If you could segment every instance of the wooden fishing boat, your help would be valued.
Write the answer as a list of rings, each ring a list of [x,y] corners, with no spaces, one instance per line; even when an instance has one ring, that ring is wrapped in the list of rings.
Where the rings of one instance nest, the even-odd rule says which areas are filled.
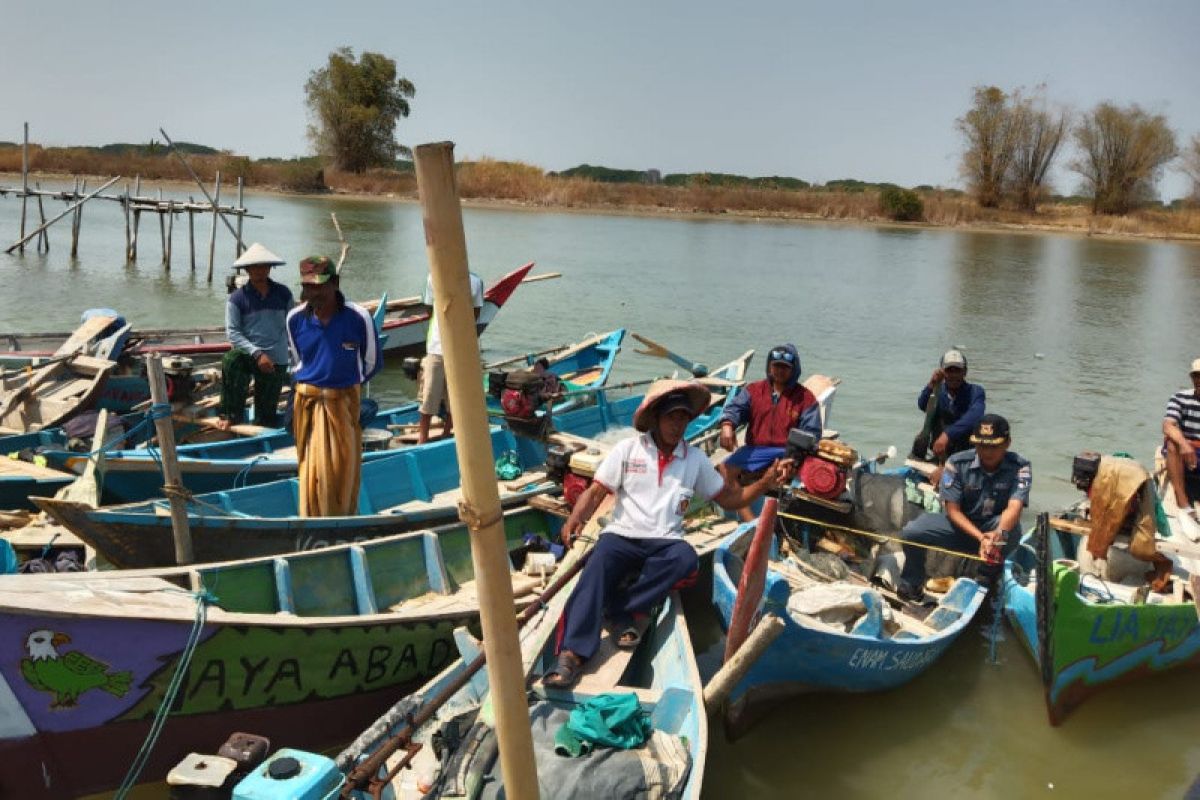
[[[60,358],[14,375],[4,372],[0,378],[0,434],[26,433],[57,426],[88,407],[98,394],[109,374],[117,366],[113,361],[81,355]]]
[[[564,587],[545,602],[518,632],[529,693],[540,797],[658,797],[699,798],[707,752],[707,726],[701,682],[678,595],[672,594],[655,616],[636,651],[619,650],[607,634],[576,685],[566,690],[545,687],[539,679],[553,664],[557,625],[573,584],[570,565],[586,551],[577,544],[559,566],[553,588]],[[367,779],[380,779],[384,797],[425,797],[462,796],[453,790],[488,785],[495,790],[500,783],[487,673],[479,668],[480,643],[462,629],[454,636],[461,657],[421,689],[393,706],[334,759],[288,747],[277,752],[234,787],[233,797],[278,800],[299,796],[303,786],[320,796],[370,797],[364,788]],[[555,753],[555,734],[572,709],[592,698],[605,693],[634,694],[654,730],[648,743],[627,752],[601,748],[584,757],[569,759]],[[303,777],[264,780],[274,760],[294,758],[303,765]],[[714,543],[703,524],[691,526],[685,536],[701,554],[711,553]],[[629,787],[644,777],[659,784],[660,796]],[[448,749],[435,757],[434,736]],[[396,769],[403,760],[411,769]]]
[[[548,371],[560,378],[566,390],[579,390],[606,386],[626,333],[623,327],[610,332],[591,335],[579,342],[566,344],[536,352],[513,357],[486,365],[485,384],[489,413],[502,415],[503,411],[491,385],[492,376],[499,373],[532,368],[539,359],[544,359],[548,364]],[[581,398],[576,396],[557,403],[553,410],[561,411],[581,405]]]
[[[171,569],[0,577],[0,763],[0,793],[11,798],[70,798],[117,788],[164,705],[170,709],[141,779],[161,782],[168,768],[190,751],[209,751],[232,730],[254,730],[301,747],[326,748],[348,742],[388,705],[438,674],[454,657],[453,630],[466,626],[477,633],[478,607],[467,528],[459,525],[276,557]],[[504,531],[516,564],[523,563],[522,541],[527,533],[557,537],[559,521],[532,508],[506,513]],[[513,575],[518,606],[530,602],[537,578]],[[169,684],[177,670],[183,671],[178,693],[169,697]]]
[[[783,699],[807,692],[861,692],[882,691],[902,685],[927,670],[966,628],[981,606],[987,590],[970,578],[959,578],[927,616],[887,592],[871,588],[865,580],[837,582],[782,550],[771,558],[758,613],[773,613],[782,619],[786,627],[731,691],[726,717],[726,731],[736,738]],[[741,525],[714,553],[713,601],[723,625],[729,625],[745,558],[757,523]],[[837,591],[827,606],[815,595],[825,591]],[[842,609],[826,615],[825,607]]]
[[[1187,541],[1168,516],[1160,519],[1168,525],[1158,533],[1157,549],[1172,560],[1173,591],[1165,595],[1146,590],[1140,572],[1126,581],[1099,578],[1080,569],[1081,540],[1091,529],[1077,509],[1058,516],[1041,515],[1037,529],[1006,562],[1004,598],[1006,616],[1033,657],[1041,676],[1050,723],[1057,725],[1090,696],[1110,685],[1185,667],[1200,667],[1200,624],[1193,601],[1185,598],[1184,589],[1189,577],[1200,573],[1200,547]]]
[[[220,356],[230,348],[223,325],[188,329],[139,329],[132,331],[125,352],[135,357],[155,352],[165,355],[204,356]],[[381,332],[388,337],[383,346],[385,355],[423,355],[429,322],[429,308],[414,297],[388,302]],[[0,333],[0,359],[28,359],[50,356],[70,334],[63,332],[44,333]],[[476,323],[478,333],[482,333],[535,265],[530,262],[504,276],[486,289],[482,308]],[[374,314],[378,301],[366,301],[361,304]]]

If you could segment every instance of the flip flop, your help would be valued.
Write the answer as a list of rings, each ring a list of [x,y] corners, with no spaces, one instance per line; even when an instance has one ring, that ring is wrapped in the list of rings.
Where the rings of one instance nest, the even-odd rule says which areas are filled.
[[[572,686],[578,681],[584,662],[576,655],[568,651],[564,651],[558,655],[557,664],[543,676],[543,685],[553,688],[568,688]]]
[[[619,630],[616,637],[616,643],[618,648],[626,650],[632,650],[637,648],[648,626],[647,620],[643,618],[623,626]]]

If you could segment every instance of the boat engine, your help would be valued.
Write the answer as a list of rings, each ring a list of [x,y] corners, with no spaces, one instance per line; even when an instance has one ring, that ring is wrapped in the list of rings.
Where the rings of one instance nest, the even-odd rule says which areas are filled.
[[[563,499],[569,506],[573,507],[592,482],[596,472],[605,455],[599,448],[588,448],[578,443],[554,443],[547,450],[546,466],[548,477],[563,486]]]
[[[170,356],[162,359],[162,367],[166,382],[168,398],[171,403],[187,405],[193,402],[195,385],[193,373],[195,369],[193,359],[183,356]]]
[[[503,372],[490,372],[488,378],[488,392],[499,401],[506,416],[518,419],[532,419],[541,407],[561,394],[561,382],[558,376],[548,370],[549,362],[544,359],[539,359],[532,368]]]
[[[789,433],[786,448],[786,456],[799,462],[798,476],[806,492],[821,498],[832,500],[840,496],[846,487],[849,471],[857,461],[857,451],[843,443],[830,439],[819,440],[812,434],[799,429],[791,429]]]
[[[1091,486],[1099,470],[1101,458],[1100,453],[1093,451],[1084,451],[1073,457],[1071,481],[1077,488],[1086,493],[1090,493]]]

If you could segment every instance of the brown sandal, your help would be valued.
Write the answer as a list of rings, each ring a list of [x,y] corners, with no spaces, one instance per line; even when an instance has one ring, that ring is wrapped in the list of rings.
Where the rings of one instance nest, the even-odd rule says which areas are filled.
[[[572,652],[565,650],[559,654],[556,665],[543,676],[543,685],[553,688],[569,688],[577,682],[580,676],[584,661]]]

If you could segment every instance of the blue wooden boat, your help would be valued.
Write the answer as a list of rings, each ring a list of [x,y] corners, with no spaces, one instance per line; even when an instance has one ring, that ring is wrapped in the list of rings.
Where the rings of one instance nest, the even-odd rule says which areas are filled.
[[[294,746],[318,749],[341,747],[378,716],[380,710],[433,679],[455,660],[455,629],[480,630],[469,531],[461,524],[307,552],[192,567],[0,577],[0,795],[17,800],[83,797],[116,789],[150,732],[177,668],[186,673],[139,780],[160,783],[173,763],[190,751],[210,751],[234,730],[253,730]],[[523,508],[504,515],[504,536],[515,566],[521,566],[526,534],[557,537],[561,520],[535,509]],[[515,572],[512,577],[518,608],[531,603],[538,580]],[[81,663],[93,670],[93,682],[68,680]],[[200,590],[208,602],[202,624],[196,624]],[[161,785],[143,796],[166,796]]]
[[[785,628],[731,692],[725,723],[730,736],[738,736],[783,699],[807,692],[877,692],[903,685],[928,669],[964,630],[981,606],[987,590],[971,579],[959,578],[929,615],[922,620],[901,609],[891,609],[891,623],[883,616],[883,598],[868,586],[849,585],[849,594],[861,593],[866,612],[850,626],[823,621],[815,615],[787,608],[794,592],[830,583],[801,568],[798,563],[775,552],[770,560],[765,589],[758,613],[773,613],[783,620]],[[731,618],[743,562],[757,523],[745,523],[719,545],[714,557],[713,601],[723,625],[727,626]]]

